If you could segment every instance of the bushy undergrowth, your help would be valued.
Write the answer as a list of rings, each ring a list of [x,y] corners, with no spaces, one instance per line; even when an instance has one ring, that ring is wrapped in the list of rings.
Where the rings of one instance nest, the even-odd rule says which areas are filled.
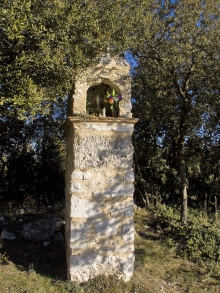
[[[181,226],[179,218],[180,212],[177,208],[168,207],[164,205],[159,205],[155,214],[155,224],[160,225],[164,232],[165,237],[167,237],[169,244],[177,246],[177,251],[179,255],[184,256],[191,260],[203,262],[203,263],[218,262],[220,261],[220,223],[218,222],[213,223],[202,217],[202,213],[194,210],[189,210],[189,218],[187,226]]]

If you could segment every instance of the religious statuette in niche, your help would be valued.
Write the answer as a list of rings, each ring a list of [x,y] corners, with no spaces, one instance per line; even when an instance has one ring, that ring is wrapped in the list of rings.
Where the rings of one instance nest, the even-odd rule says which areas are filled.
[[[103,111],[103,117],[106,117],[106,108],[104,106]]]
[[[96,100],[97,108],[100,108],[100,99],[98,94],[96,97]]]

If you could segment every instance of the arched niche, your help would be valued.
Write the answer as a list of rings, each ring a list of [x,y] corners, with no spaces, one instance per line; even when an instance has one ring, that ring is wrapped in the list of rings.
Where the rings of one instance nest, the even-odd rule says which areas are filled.
[[[121,94],[121,92],[117,85],[113,84],[110,80],[106,80],[102,82],[103,83],[93,85],[88,88],[86,98],[86,113],[90,115],[100,116],[113,117],[119,117],[120,113],[119,108],[120,110],[120,103],[118,109],[113,108],[113,110],[110,108],[110,104],[106,102],[107,93],[111,94],[114,89],[117,94]]]
[[[83,70],[77,77],[74,84],[73,91],[69,94],[68,109],[68,116],[74,116],[78,114],[93,114],[97,116],[111,117],[130,118],[132,117],[131,110],[131,86],[130,67],[128,63],[122,58],[117,58],[113,59],[108,56],[103,56],[95,66],[87,69],[86,71]],[[122,99],[119,104],[118,111],[120,108],[120,113],[117,113],[117,115],[112,115],[112,113],[108,113],[109,109],[105,109],[106,115],[103,115],[103,102],[105,94],[105,89],[109,89],[110,93],[114,89],[116,93],[122,95]],[[98,104],[96,100],[97,95],[99,95],[100,103],[100,107],[97,106]]]

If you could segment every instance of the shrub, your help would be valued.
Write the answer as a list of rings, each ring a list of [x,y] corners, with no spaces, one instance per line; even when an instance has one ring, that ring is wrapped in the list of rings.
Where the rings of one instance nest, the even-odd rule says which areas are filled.
[[[195,225],[191,225],[186,227],[185,232],[183,246],[183,253],[189,258],[194,260],[211,261],[209,260],[214,261],[216,262],[220,260],[220,236],[219,231],[218,231],[214,229],[216,228],[199,225],[201,226]]]
[[[181,255],[186,257],[191,260],[203,262],[216,262],[220,261],[220,229],[218,223],[214,225],[210,223],[209,226],[205,223],[203,217],[195,215],[200,215],[197,210],[189,210],[189,220],[187,226],[181,226],[179,219],[179,210],[174,208],[168,207],[164,205],[159,205],[155,214],[155,223],[159,224],[163,227],[165,236],[168,240],[168,242],[177,245],[177,253]]]

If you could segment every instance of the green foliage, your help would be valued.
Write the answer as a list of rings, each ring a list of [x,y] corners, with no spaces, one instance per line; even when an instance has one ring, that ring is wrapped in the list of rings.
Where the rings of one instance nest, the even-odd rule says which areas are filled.
[[[161,205],[162,204],[158,204],[155,213],[155,219],[158,224],[162,225],[163,228],[166,228],[171,227],[176,225],[179,220],[179,219],[178,212],[177,214],[178,209],[174,209],[173,207],[166,206],[165,204]]]
[[[134,71],[134,80],[133,93],[134,101],[133,114],[140,119],[136,126],[133,139],[136,159],[141,171],[136,176],[136,185],[141,186],[139,175],[145,182],[145,193],[155,196],[160,196],[163,202],[173,204],[182,204],[181,213],[187,210],[186,201],[182,200],[187,197],[187,192],[191,197],[196,196],[195,204],[204,204],[204,194],[207,193],[210,201],[214,202],[214,196],[219,197],[219,151],[219,109],[220,105],[218,80],[220,76],[218,55],[220,44],[218,36],[220,32],[219,13],[219,3],[213,0],[203,2],[197,1],[195,6],[191,1],[165,1],[163,6],[159,0],[158,7],[154,11],[150,34],[148,38],[137,43],[132,52],[136,59],[138,65]]]
[[[6,252],[2,254],[0,252],[0,263],[4,265],[8,263],[8,256]]]
[[[182,256],[184,256],[191,260],[199,261],[207,265],[214,263],[219,262],[220,258],[220,223],[216,223],[215,225],[206,222],[205,219],[198,215],[198,210],[190,210],[188,225],[186,226],[181,226],[179,221],[178,210],[164,205],[158,205],[157,209],[155,213],[155,224],[160,225],[163,229],[166,236],[169,244],[177,247],[177,253]]]
[[[220,258],[220,238],[219,229],[211,228],[213,227],[204,227],[206,226],[201,227],[201,225],[189,225],[186,230],[185,232],[183,253],[185,255],[189,258],[193,260],[208,261],[219,262]]]
[[[151,1],[130,1],[121,0],[117,1],[105,0],[84,1],[54,0],[22,0],[12,1],[2,0],[0,6],[0,134],[0,198],[4,200],[21,202],[26,198],[33,198],[37,199],[47,197],[51,200],[58,197],[62,199],[64,187],[63,160],[65,153],[65,143],[63,139],[64,128],[61,126],[67,114],[66,96],[74,91],[74,80],[85,68],[94,64],[100,56],[108,52],[113,55],[122,52],[138,39],[137,27],[144,21],[145,25],[150,22],[149,8]],[[60,111],[62,118],[58,120],[53,117]]]
[[[1,201],[1,207],[7,207],[10,202],[16,207],[24,202],[28,203],[35,202],[34,206],[43,205],[47,206],[53,204],[55,200],[60,201],[64,199],[64,171],[65,149],[64,131],[65,109],[65,102],[59,99],[59,103],[52,103],[49,109],[49,113],[36,118],[27,122],[19,120],[18,118],[10,119],[9,118],[0,120],[0,125],[4,131],[0,147],[0,168],[1,172],[0,183],[2,200]]]
[[[0,106],[7,107],[10,113],[15,113],[23,118],[38,113],[44,113],[45,107],[58,97],[65,97],[72,89],[75,76],[92,64],[99,56],[108,51],[114,54],[124,50],[136,40],[137,36],[135,31],[140,19],[139,15],[145,11],[145,21],[150,19],[149,14],[146,9],[149,5],[142,1],[136,2],[120,0],[116,2],[111,0],[99,1],[70,1],[50,0],[44,1],[33,0],[35,1],[25,0],[12,1],[2,0],[0,10],[0,64],[1,68],[0,75]]]

